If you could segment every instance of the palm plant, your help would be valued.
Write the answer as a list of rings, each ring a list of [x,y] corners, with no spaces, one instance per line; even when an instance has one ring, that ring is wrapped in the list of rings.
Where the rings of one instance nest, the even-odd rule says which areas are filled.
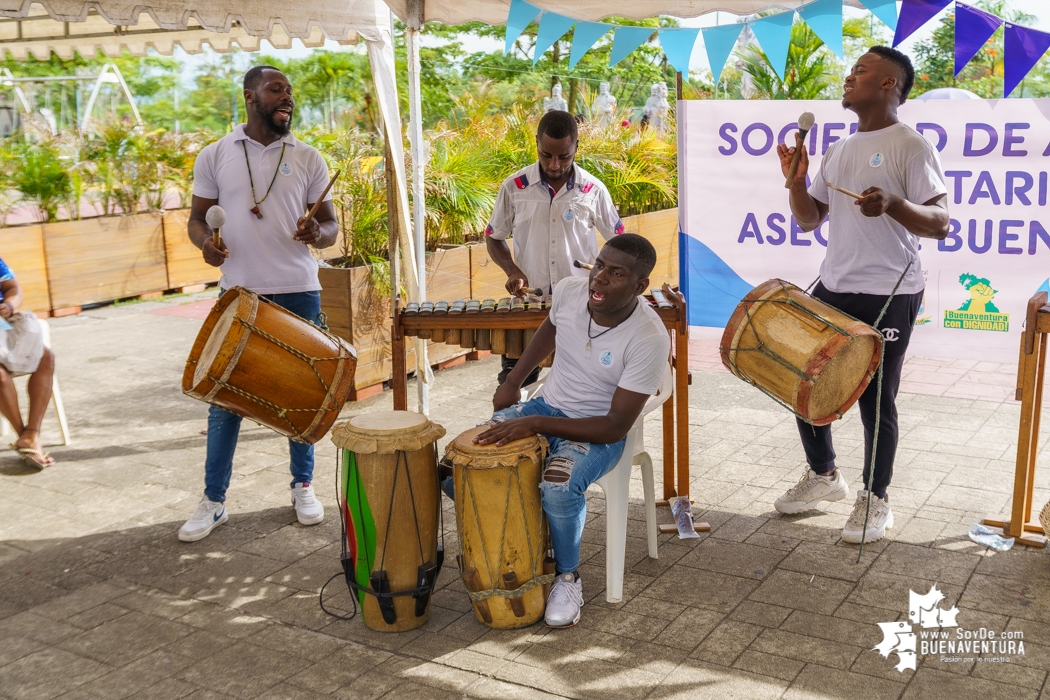
[[[56,220],[59,206],[68,201],[71,188],[71,179],[65,162],[69,159],[63,155],[60,142],[53,137],[47,135],[34,142],[24,138],[18,138],[10,145],[15,167],[10,170],[11,185],[21,193],[22,197],[36,205],[42,222]]]
[[[840,81],[840,74],[832,53],[824,48],[824,43],[805,22],[796,21],[792,28],[785,75],[785,80],[781,81],[764,51],[755,45],[749,45],[743,54],[743,70],[751,79],[753,87],[752,99],[820,99],[828,96],[828,90]]]

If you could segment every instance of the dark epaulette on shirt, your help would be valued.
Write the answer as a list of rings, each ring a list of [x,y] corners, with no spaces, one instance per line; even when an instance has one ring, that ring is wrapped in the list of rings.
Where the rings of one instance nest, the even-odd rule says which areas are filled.
[[[527,187],[529,183],[526,175],[522,173],[522,175],[513,179],[518,189],[523,190]]]

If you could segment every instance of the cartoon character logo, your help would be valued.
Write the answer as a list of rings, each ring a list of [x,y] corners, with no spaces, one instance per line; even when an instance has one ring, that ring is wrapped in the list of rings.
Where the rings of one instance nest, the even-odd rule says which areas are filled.
[[[877,152],[871,156],[869,161],[869,165],[874,168],[880,167],[884,163],[884,158],[882,154]]]
[[[289,163],[285,163],[281,165],[280,171],[283,176],[290,176],[292,172],[292,169]]]
[[[611,366],[613,358],[611,351],[606,351],[601,354],[599,361],[601,365],[607,367]]]

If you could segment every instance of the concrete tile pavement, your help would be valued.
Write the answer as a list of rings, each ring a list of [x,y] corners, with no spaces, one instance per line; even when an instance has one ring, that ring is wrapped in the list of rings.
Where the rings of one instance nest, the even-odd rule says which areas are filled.
[[[600,490],[591,495],[582,566],[587,602],[580,625],[570,630],[490,630],[477,622],[451,565],[441,573],[429,623],[419,630],[390,636],[327,615],[318,606],[317,591],[339,568],[339,524],[334,505],[334,448],[327,439],[318,446],[317,488],[329,515],[319,527],[301,528],[288,505],[287,443],[264,428],[244,425],[229,494],[230,521],[200,543],[180,544],[174,533],[198,502],[201,487],[206,407],[180,394],[177,384],[207,296],[100,309],[51,322],[74,443],[53,449],[59,464],[43,473],[30,472],[11,454],[0,464],[0,698],[546,698],[969,698],[1050,697],[1050,571],[1046,552],[1016,547],[1006,554],[987,551],[965,537],[970,522],[1009,506],[1017,416],[1009,367],[979,363],[947,364],[911,357],[900,403],[901,440],[892,499],[897,525],[886,540],[858,549],[840,542],[838,533],[852,505],[843,501],[797,516],[779,517],[770,502],[801,475],[804,462],[791,416],[711,362],[698,361],[690,394],[691,473],[695,515],[714,526],[697,540],[661,535],[659,560],[646,556],[640,479],[633,478],[624,601],[604,602],[604,503]],[[871,650],[883,639],[877,622],[908,621],[910,590],[922,595],[935,585],[945,596],[939,607],[958,606],[960,629],[1023,633],[1025,649],[1005,663],[942,660],[939,654],[919,654],[916,670],[895,671],[898,657]],[[486,416],[497,364],[488,360],[441,372],[431,395],[432,412],[448,430],[444,443]],[[835,427],[841,467],[855,488],[864,456],[858,417],[853,412]],[[1050,498],[1049,454],[1040,451],[1036,505]],[[445,502],[444,535],[449,562],[457,551],[454,510]],[[346,407],[345,416],[390,408],[388,393]],[[646,426],[650,447],[660,473],[659,418]],[[326,605],[346,614],[349,596],[335,585]],[[44,438],[54,444],[58,432],[48,419]],[[970,384],[1004,391],[970,392]]]

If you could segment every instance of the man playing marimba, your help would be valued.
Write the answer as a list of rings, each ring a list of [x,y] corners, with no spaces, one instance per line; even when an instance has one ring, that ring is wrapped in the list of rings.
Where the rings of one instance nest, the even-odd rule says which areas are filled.
[[[553,292],[553,307],[517,363],[494,394],[492,427],[476,436],[476,443],[500,445],[539,433],[551,444],[541,486],[543,507],[549,523],[557,575],[548,597],[544,619],[549,627],[569,627],[578,623],[583,600],[579,575],[580,545],[586,517],[586,488],[614,468],[624,448],[626,436],[650,396],[657,392],[667,368],[671,341],[657,313],[639,296],[648,288],[650,274],[656,262],[656,251],[648,240],[635,234],[623,234],[606,242],[587,278],[569,277],[558,282]],[[555,361],[537,398],[518,404],[521,387],[534,368],[555,349]]]
[[[606,238],[623,232],[624,227],[605,185],[574,163],[578,145],[578,125],[570,112],[550,110],[540,121],[537,131],[538,162],[513,174],[502,183],[486,235],[488,253],[507,275],[506,289],[512,294],[521,295],[526,288],[539,288],[549,293],[564,277],[587,275],[585,270],[574,268],[573,261],[590,262],[597,255],[596,229]],[[504,355],[499,380],[502,384],[517,361]],[[513,235],[514,247],[513,259],[505,240]],[[538,375],[538,370],[528,378],[530,384]]]
[[[906,351],[923,294],[925,282],[918,253],[918,237],[944,239],[948,230],[947,191],[937,150],[912,128],[898,121],[897,108],[906,101],[915,78],[909,58],[894,49],[877,45],[861,56],[845,80],[842,105],[858,115],[858,132],[831,145],[807,189],[808,158],[804,148],[789,198],[792,214],[805,232],[817,228],[830,211],[831,224],[826,255],[813,296],[866,323],[874,324],[884,306],[887,310],[878,325],[885,339],[880,402],[878,382],[872,381],[858,401],[864,430],[864,483],[841,535],[844,542],[878,541],[894,523],[886,493],[892,474],[898,435],[895,401]],[[800,420],[797,424],[809,467],[798,483],[774,502],[781,513],[800,513],[823,501],[836,501],[849,497],[849,487],[836,466],[830,426],[811,426]],[[793,150],[781,145],[777,147],[785,176],[788,172]],[[848,188],[863,189],[858,199],[834,191]],[[871,494],[867,490],[874,449],[875,455]],[[878,446],[874,441],[878,415]]]

